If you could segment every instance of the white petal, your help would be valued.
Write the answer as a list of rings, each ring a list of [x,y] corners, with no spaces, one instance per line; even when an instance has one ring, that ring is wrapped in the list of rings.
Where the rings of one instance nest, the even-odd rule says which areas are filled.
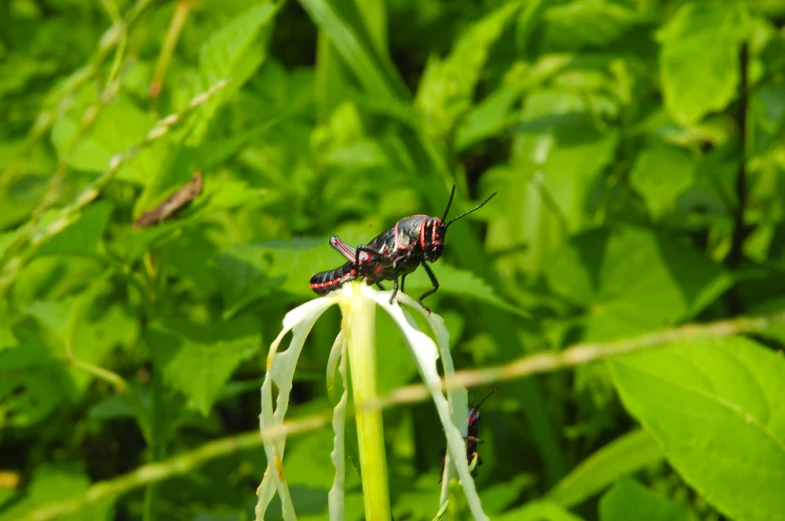
[[[262,387],[262,399],[260,419],[260,430],[263,436],[266,429],[282,424],[288,407],[295,368],[305,340],[316,321],[325,310],[337,302],[338,295],[332,292],[330,295],[312,300],[287,313],[283,321],[283,329],[271,345],[267,359],[267,370]],[[283,518],[287,521],[295,521],[296,517],[285,477],[283,465],[285,438],[270,440],[264,439],[264,447],[268,463],[262,483],[257,491],[258,499],[256,510],[256,521],[263,521],[266,510],[276,490],[281,497]],[[277,353],[280,342],[291,329],[294,334],[287,350],[281,353]],[[273,382],[279,391],[274,411],[273,409]]]
[[[435,362],[439,356],[436,346],[431,338],[418,330],[412,320],[408,320],[398,303],[389,304],[389,293],[375,291],[369,288],[366,295],[376,301],[394,320],[403,334],[414,357],[422,378],[430,391],[446,436],[448,452],[455,466],[470,508],[476,521],[485,521],[489,519],[484,512],[473,480],[470,474],[466,457],[466,445],[463,437],[466,431],[468,410],[464,391],[462,401],[457,394],[453,395],[455,403],[453,411],[441,390],[441,382]],[[421,308],[409,297],[399,292],[397,298],[414,307]],[[433,316],[429,321],[432,327],[442,329]],[[444,335],[445,330],[437,333],[437,338]],[[464,406],[461,410],[457,409],[461,400]]]
[[[335,469],[335,475],[332,487],[328,494],[329,520],[334,521],[343,521],[345,501],[344,495],[345,479],[345,426],[348,397],[346,352],[347,347],[342,330],[337,336],[330,355],[330,360],[336,359],[340,360],[339,369],[341,375],[343,388],[340,400],[334,409],[332,425],[334,430],[334,448],[330,456]],[[328,378],[332,375],[334,380],[334,364],[330,371],[331,365],[328,361]]]

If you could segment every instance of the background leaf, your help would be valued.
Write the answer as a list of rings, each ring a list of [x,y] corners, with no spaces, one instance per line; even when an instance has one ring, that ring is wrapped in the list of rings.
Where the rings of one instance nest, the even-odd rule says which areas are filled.
[[[742,2],[686,2],[663,29],[660,35],[662,46],[660,57],[661,73],[666,108],[679,122],[694,123],[709,112],[723,109],[733,98],[739,79],[739,48],[749,31],[749,17],[746,4]],[[700,55],[702,60],[694,60],[695,55]]]
[[[549,499],[567,508],[580,504],[604,489],[625,474],[632,473],[662,460],[662,452],[648,433],[644,431],[633,431],[611,442],[586,459],[548,493]]]
[[[234,321],[207,326],[179,321],[170,321],[150,329],[147,338],[151,345],[154,361],[174,387],[193,399],[196,406],[204,415],[208,414],[219,391],[226,382],[237,365],[244,359],[252,355],[260,346],[257,322],[249,317],[237,317]]]
[[[608,493],[604,495],[600,503],[600,520],[605,521],[619,521],[633,518],[650,521],[686,521],[688,518],[684,512],[675,505],[653,492],[643,487],[631,478],[622,477],[619,481]]]
[[[718,340],[701,340],[680,342],[662,349],[610,362],[612,372],[624,404],[661,446],[667,459],[681,475],[721,510],[733,517],[754,520],[782,519],[780,492],[785,484],[782,468],[785,463],[785,415],[782,411],[785,361],[754,342],[740,337]]]

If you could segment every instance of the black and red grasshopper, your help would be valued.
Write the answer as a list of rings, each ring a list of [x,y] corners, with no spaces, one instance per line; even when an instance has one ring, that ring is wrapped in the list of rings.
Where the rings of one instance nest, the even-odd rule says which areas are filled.
[[[480,414],[479,409],[482,404],[494,393],[501,387],[499,385],[492,390],[474,407],[470,401],[468,415],[468,424],[467,435],[465,439],[466,443],[466,457],[473,477],[477,477],[477,472],[476,467],[482,466],[482,460],[479,456],[477,449],[479,444],[483,443],[482,439],[478,438]],[[442,476],[444,473],[444,459],[442,465]],[[446,449],[442,452],[446,453]]]
[[[455,186],[453,186],[443,218],[424,215],[416,215],[405,217],[393,226],[376,237],[368,244],[353,248],[336,236],[331,237],[330,245],[341,253],[349,262],[333,270],[318,273],[312,276],[310,283],[311,289],[320,295],[325,295],[350,281],[360,278],[365,278],[368,284],[375,284],[381,289],[380,281],[393,280],[393,290],[389,302],[392,303],[399,289],[403,292],[406,276],[422,264],[433,286],[416,300],[427,312],[431,312],[421,301],[438,290],[439,284],[428,263],[436,262],[443,253],[445,236],[448,228],[452,223],[484,206],[497,193],[493,194],[480,204],[445,223],[455,192]]]

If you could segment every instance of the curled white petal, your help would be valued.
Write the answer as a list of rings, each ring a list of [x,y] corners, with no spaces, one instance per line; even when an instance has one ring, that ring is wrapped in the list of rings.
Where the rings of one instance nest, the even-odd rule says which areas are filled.
[[[328,500],[329,520],[334,521],[342,521],[344,517],[345,495],[344,491],[345,485],[345,430],[346,412],[348,400],[348,388],[346,354],[347,345],[342,331],[337,336],[330,355],[330,360],[341,360],[338,367],[342,381],[342,391],[340,400],[334,408],[333,419],[332,423],[334,432],[334,448],[331,453],[331,457],[335,470],[333,485],[328,494]],[[334,378],[334,364],[328,363],[328,376]]]
[[[271,345],[267,359],[267,369],[262,387],[262,399],[260,419],[260,431],[264,437],[265,430],[281,424],[287,411],[295,368],[305,340],[316,321],[325,310],[337,302],[338,295],[333,294],[310,301],[287,313],[283,321],[283,329]],[[281,497],[283,517],[285,521],[295,521],[296,517],[283,468],[283,458],[286,438],[277,438],[272,440],[264,439],[264,447],[268,463],[263,480],[258,490],[258,500],[256,508],[256,521],[263,521],[266,510],[276,490]],[[277,353],[280,342],[290,330],[293,334],[288,349],[281,353]],[[273,409],[273,382],[279,390],[275,409]]]
[[[388,304],[390,292],[379,292],[363,285],[363,290],[368,297],[374,299],[393,319],[403,334],[414,357],[423,380],[429,389],[446,436],[448,453],[460,479],[469,506],[475,519],[479,521],[487,521],[488,517],[483,511],[479,496],[469,470],[466,456],[466,445],[463,437],[467,428],[465,392],[462,401],[456,393],[453,397],[453,410],[442,392],[441,382],[436,365],[439,354],[437,347],[431,338],[417,329],[412,320],[408,320],[398,303]],[[419,307],[412,299],[400,292],[397,298],[409,305]],[[433,328],[442,329],[440,325],[433,316],[429,322]],[[437,337],[445,338],[446,328],[441,333],[437,330]],[[459,410],[458,402],[462,402],[465,406]],[[445,347],[442,352],[449,348]]]

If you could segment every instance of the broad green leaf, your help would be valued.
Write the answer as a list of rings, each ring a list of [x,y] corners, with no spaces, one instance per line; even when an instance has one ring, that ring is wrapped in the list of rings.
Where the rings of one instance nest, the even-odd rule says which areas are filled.
[[[588,197],[599,174],[611,162],[618,143],[618,133],[614,130],[600,131],[593,122],[591,113],[587,112],[586,101],[579,96],[556,91],[544,91],[528,97],[522,115],[522,123],[517,130],[520,134],[515,145],[515,154],[519,164],[531,173],[532,189],[541,193],[544,200],[540,204],[551,208],[570,230],[577,232],[585,222],[588,208]]]
[[[465,149],[483,139],[491,137],[499,133],[509,122],[511,109],[520,96],[519,92],[509,87],[502,87],[495,91],[471,109],[460,123],[456,132],[456,149],[460,151]]]
[[[208,259],[212,259],[217,253],[217,246],[206,237],[203,231],[190,228],[185,230],[161,249],[160,254],[169,269],[181,280],[185,283],[189,283],[191,291],[200,298],[209,298],[217,288],[217,283]],[[203,262],[194,262],[194,258],[203,259]]]
[[[49,504],[78,498],[83,495],[91,484],[88,476],[81,470],[68,466],[42,466],[36,469],[31,480],[20,501],[16,502],[9,508],[0,512],[0,521],[14,521],[21,518],[35,510]],[[104,521],[113,517],[113,507],[114,497],[85,507],[77,514],[66,516],[60,516],[56,519],[67,521]]]
[[[506,302],[495,293],[492,287],[483,280],[470,272],[440,262],[431,266],[439,282],[439,289],[437,295],[446,294],[456,295],[463,298],[475,299],[516,315],[526,317],[530,316],[526,311]],[[424,269],[420,267],[417,271],[406,277],[406,291],[410,296],[415,297],[432,287],[430,280]]]
[[[92,172],[102,172],[108,169],[113,156],[141,142],[156,123],[157,118],[154,114],[143,111],[125,96],[119,95],[108,105],[100,110],[94,123],[81,135],[84,124],[81,120],[84,110],[72,110],[57,121],[52,130],[52,142],[61,160],[66,160],[72,168]],[[144,184],[158,172],[159,163],[163,160],[166,148],[160,142],[142,152],[117,172],[117,178]],[[77,142],[72,148],[74,138]]]
[[[0,304],[0,351],[6,348],[16,345],[18,341],[14,333],[10,323],[9,317],[3,306]]]
[[[352,169],[364,169],[387,166],[390,161],[387,156],[380,142],[368,137],[363,118],[357,106],[350,102],[344,102],[336,107],[325,124],[315,129],[312,138],[314,152],[320,157],[323,162],[342,171]]]
[[[643,197],[649,210],[655,219],[674,207],[677,197],[692,186],[695,181],[697,161],[687,151],[670,145],[653,145],[642,150],[638,156],[630,176],[630,183]]]
[[[260,347],[260,326],[257,320],[249,316],[240,316],[232,321],[205,325],[176,320],[164,321],[151,326],[147,332],[146,337],[151,346],[152,358],[157,368],[162,371],[166,380],[176,389],[182,392],[204,415],[208,414],[220,390],[240,362],[249,357]]]
[[[21,53],[11,53],[4,56],[3,62],[0,62],[0,97],[19,92],[23,90],[37,77],[46,77],[57,70],[57,63],[54,59],[45,61],[32,59]]]
[[[516,0],[507,2],[475,23],[458,39],[450,55],[444,60],[432,56],[423,74],[415,101],[415,107],[422,115],[428,132],[437,137],[444,137],[452,130],[458,119],[466,113],[471,106],[474,95],[474,91],[487,60],[490,48],[520,8],[522,2]]]
[[[223,254],[216,256],[213,261],[213,268],[220,292],[223,298],[224,312],[224,318],[230,317],[252,302],[269,294],[281,284],[283,276],[271,278],[266,273],[266,268],[262,260],[259,250],[251,248],[243,248],[235,247]]]
[[[614,440],[595,452],[582,462],[557,484],[547,495],[548,499],[568,508],[577,506],[609,486],[622,475],[636,472],[645,467],[661,461],[663,457],[662,451],[646,431],[636,430]]]
[[[61,364],[51,356],[45,346],[37,342],[22,341],[18,346],[0,351],[0,427],[26,427],[37,424],[44,419],[62,403],[64,396],[70,393],[68,376],[64,374]]]
[[[740,75],[739,49],[743,41],[749,38],[750,21],[746,3],[738,1],[693,1],[684,3],[661,31],[660,72],[665,104],[668,111],[681,124],[695,123],[708,113],[723,110],[735,97]]]
[[[107,266],[95,256],[60,255],[56,256],[50,255],[36,258],[23,269],[16,280],[11,291],[13,301],[19,310],[24,310],[26,306],[38,300],[59,301],[66,299],[84,290],[95,279],[97,273],[103,274]]]
[[[532,275],[540,274],[568,235],[586,227],[590,221],[590,196],[603,172],[613,159],[619,138],[617,131],[609,129],[605,131],[598,130],[587,112],[587,103],[580,96],[548,89],[528,96],[522,114],[522,124],[515,130],[519,133],[513,143],[513,154],[510,167],[496,170],[494,187],[499,190],[504,213],[492,220],[489,226],[489,247],[504,250],[526,245],[527,249],[521,255],[519,265]]]
[[[112,245],[126,262],[133,262],[150,249],[163,244],[167,244],[176,238],[178,234],[183,228],[196,225],[200,222],[194,217],[189,218],[169,220],[154,226],[132,231],[131,233],[119,237]]]
[[[223,295],[231,310],[243,305],[243,301],[249,302],[268,290],[267,285],[272,284],[280,285],[280,289],[299,296],[308,297],[315,295],[309,286],[309,280],[314,273],[335,268],[347,261],[330,248],[328,238],[322,239],[301,239],[285,241],[273,241],[256,244],[238,244],[227,249],[226,254],[235,257],[246,264],[237,284],[233,283],[224,290]],[[263,273],[266,281],[261,285],[244,289],[238,284],[244,276],[251,280],[256,280]],[[218,276],[227,282],[232,275],[225,272]],[[230,267],[232,261],[223,267]]]
[[[98,251],[98,245],[106,228],[113,209],[112,204],[107,201],[99,201],[87,206],[76,220],[57,233],[42,246],[38,253],[40,255],[95,255]],[[49,225],[55,224],[50,221]]]
[[[26,313],[36,319],[42,327],[46,329],[51,333],[59,340],[64,343],[68,337],[68,325],[70,312],[75,302],[76,298],[70,298],[59,301],[46,301],[38,300],[33,302],[25,308]]]
[[[627,521],[633,519],[640,521],[686,521],[690,519],[683,510],[663,497],[637,483],[634,479],[625,476],[621,478],[615,486],[601,498],[599,508],[601,521]]]
[[[495,518],[499,521],[582,521],[582,518],[571,513],[559,505],[555,503],[547,501],[532,501],[522,507],[515,509]]]
[[[693,316],[717,299],[730,286],[732,279],[724,268],[700,252],[648,230],[626,226],[608,230],[596,230],[579,235],[556,254],[546,272],[548,282],[555,292],[572,302],[586,308],[588,312],[584,319],[584,340],[595,340],[613,338],[669,326]]]
[[[53,356],[65,360],[70,358],[74,360],[96,366],[100,366],[110,351],[118,346],[132,346],[138,337],[138,325],[134,316],[120,304],[114,303],[107,305],[105,299],[111,288],[102,279],[98,280],[77,296],[57,301],[35,301],[26,308],[27,313],[36,319],[42,327],[51,333],[49,344]],[[92,373],[73,367],[66,367],[65,370],[70,374],[75,398],[85,390],[94,377]]]
[[[567,3],[557,4],[549,8],[544,12],[545,30],[544,39],[547,46],[560,50],[569,49],[577,49],[588,46],[602,47],[617,39],[624,33],[634,27],[639,20],[636,12],[622,4],[604,0],[578,0]]]
[[[385,313],[378,313],[376,319],[376,330],[377,352],[384,353],[384,369],[378,373],[378,388],[382,395],[392,392],[396,389],[410,382],[417,372],[417,368],[406,349],[394,323]]]
[[[121,418],[133,418],[135,414],[133,409],[128,403],[126,396],[120,395],[115,395],[107,398],[93,406],[87,412],[89,418],[97,420],[105,420]]]
[[[15,238],[15,234],[11,231],[0,234],[0,260],[3,258],[6,252],[11,245]]]
[[[776,521],[785,519],[782,492],[785,488],[785,387],[785,360],[770,350],[744,337],[676,341],[664,347],[608,361],[614,380],[624,405],[661,446],[667,460],[682,477],[714,506],[731,518],[752,521]]]
[[[514,479],[509,481],[499,482],[487,487],[483,487],[482,494],[482,500],[488,514],[494,516],[499,515],[518,499],[525,490],[533,487],[537,483],[537,478],[533,474],[523,473],[518,473]]]
[[[119,346],[128,349],[134,346],[139,336],[140,325],[136,316],[120,303],[105,304],[106,294],[90,296],[75,309],[70,319],[69,330],[72,354],[75,360],[101,367],[112,358],[108,355]],[[84,392],[94,378],[93,374],[73,368],[69,369],[75,384],[76,392]]]
[[[328,429],[324,429],[319,432],[308,435],[292,442],[287,448],[285,461],[287,481],[293,485],[303,485],[313,488],[323,488],[324,497],[326,501],[327,495],[327,487],[331,481],[335,470],[332,464],[330,454],[333,449],[333,432]]]
[[[201,46],[199,53],[200,90],[205,91],[223,80],[230,80],[230,84],[205,103],[194,123],[194,134],[189,137],[189,146],[200,146],[206,137],[208,125],[223,102],[240,89],[267,57],[267,46],[273,30],[272,22],[280,5],[270,0],[260,0],[252,7],[240,14],[219,30],[211,35]],[[260,44],[256,44],[259,39],[264,41]]]
[[[785,85],[780,84],[764,84],[756,88],[750,99],[750,110],[754,127],[752,132],[753,146],[754,150],[759,153],[765,152],[770,146],[775,145],[785,130]]]

